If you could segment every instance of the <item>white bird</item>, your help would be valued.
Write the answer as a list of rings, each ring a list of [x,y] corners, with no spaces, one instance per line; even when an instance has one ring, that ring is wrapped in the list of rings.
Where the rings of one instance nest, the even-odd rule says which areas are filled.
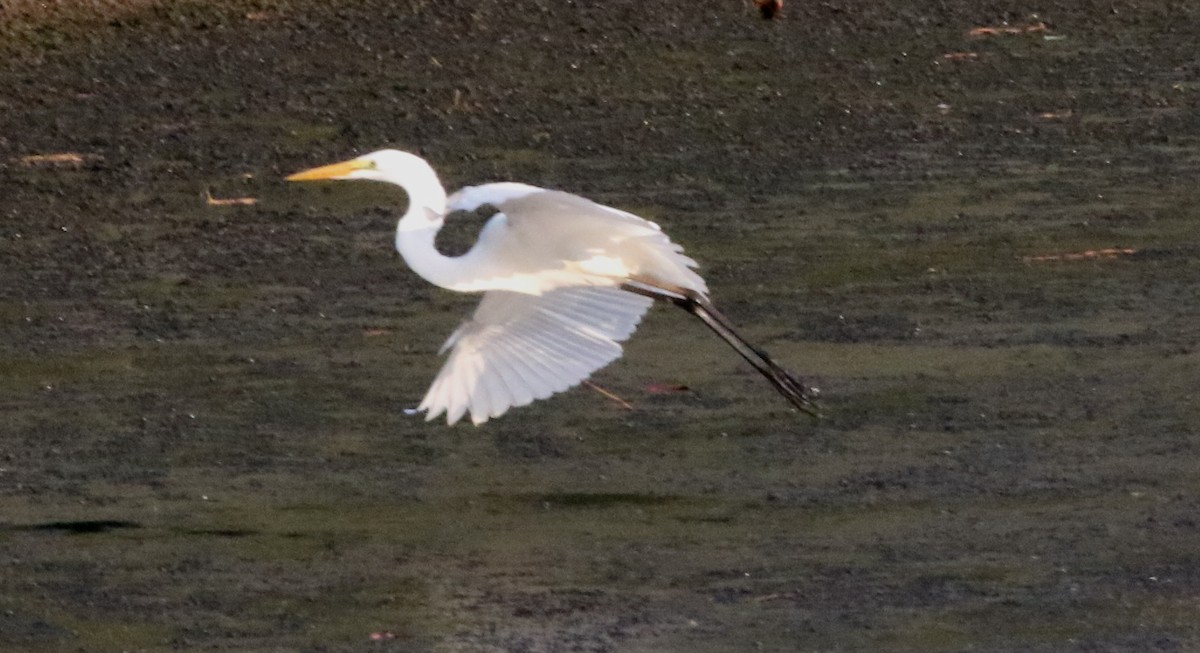
[[[468,413],[477,425],[508,411],[577,385],[622,354],[621,343],[630,336],[654,300],[670,301],[700,318],[758,370],[796,407],[813,415],[815,392],[740,336],[710,302],[705,281],[692,269],[698,266],[651,221],[571,194],[518,183],[494,183],[464,188],[448,197],[434,170],[424,159],[404,151],[382,150],[343,162],[307,170],[286,177],[290,181],[335,180],[376,180],[402,186],[409,198],[409,208],[398,222],[395,247],[414,272],[435,285],[457,292],[484,293],[476,311],[449,336],[439,353],[451,353],[419,406],[429,421],[444,413],[450,425]],[[485,224],[474,247],[460,257],[447,257],[436,250],[435,238],[449,212],[474,210],[486,204],[499,210]]]

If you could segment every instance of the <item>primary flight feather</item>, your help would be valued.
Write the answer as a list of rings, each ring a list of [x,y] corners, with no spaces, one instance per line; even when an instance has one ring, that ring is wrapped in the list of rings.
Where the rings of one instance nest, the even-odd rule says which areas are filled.
[[[449,357],[419,406],[430,420],[444,413],[450,425],[468,414],[475,424],[574,386],[621,355],[621,343],[630,336],[654,300],[670,301],[695,315],[731,345],[799,409],[812,413],[814,392],[763,352],[743,339],[709,301],[706,282],[693,270],[698,266],[651,221],[571,194],[518,183],[495,183],[463,188],[449,197],[431,166],[419,156],[396,150],[382,150],[343,162],[307,170],[287,177],[291,181],[354,179],[383,181],[402,186],[409,196],[409,208],[398,222],[395,244],[407,264],[418,274],[435,285],[454,291],[484,293],[478,308],[442,345]],[[449,212],[474,210],[488,204],[499,210],[484,226],[475,245],[462,256],[447,257],[435,249],[435,237]]]

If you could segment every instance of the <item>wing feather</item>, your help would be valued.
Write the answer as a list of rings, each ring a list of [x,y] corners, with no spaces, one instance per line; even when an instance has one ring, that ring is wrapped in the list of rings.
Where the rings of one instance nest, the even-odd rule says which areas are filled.
[[[521,372],[518,362],[514,360],[514,349],[510,347],[497,347],[494,351],[495,368],[508,391],[512,407],[524,406],[532,402],[536,398],[528,385],[527,379]]]
[[[467,408],[465,387],[466,376],[469,372],[469,362],[465,356],[460,365],[462,372],[458,375],[448,375],[446,381],[447,390],[449,395],[447,399],[446,408],[447,418],[456,421],[461,418]]]
[[[471,416],[474,423],[480,423],[476,420],[486,420],[491,411],[492,395],[492,390],[489,380],[490,376],[483,373],[481,361],[477,356],[472,356],[471,365],[473,384],[468,383],[471,389],[468,398],[469,407],[468,412]]]
[[[531,388],[539,399],[545,398],[556,392],[562,391],[570,381],[559,377],[559,370],[551,364],[557,357],[544,347],[523,338],[514,338],[514,346],[531,377]]]
[[[517,341],[517,348],[528,355],[521,360],[531,374],[531,386],[534,390],[537,399],[545,399],[557,392],[564,391],[570,387],[570,380],[560,376],[560,372],[553,364],[555,357],[536,344],[522,339]]]
[[[521,406],[572,387],[622,354],[621,342],[630,336],[653,300],[610,287],[577,286],[555,289],[540,296],[506,291],[488,291],[477,309],[446,341],[450,355],[419,406],[430,420],[444,413],[450,425],[468,414],[476,425],[498,416],[514,406]]]
[[[487,417],[498,416],[507,410],[514,402],[512,395],[508,390],[500,370],[502,363],[493,355],[490,366],[481,377],[481,387],[486,388],[489,400],[487,406]]]
[[[503,261],[507,277],[489,276],[487,285],[474,278],[460,290],[482,290],[504,288],[516,290],[534,286],[542,290],[573,285],[581,275],[592,275],[592,283],[617,280],[613,285],[632,276],[653,278],[665,283],[707,294],[706,282],[693,270],[698,265],[653,222],[627,212],[600,204],[573,194],[514,183],[497,183],[463,188],[448,198],[448,211],[473,210],[484,204],[494,205],[501,212],[486,226],[479,243],[467,256],[470,261],[494,272],[496,261]]]

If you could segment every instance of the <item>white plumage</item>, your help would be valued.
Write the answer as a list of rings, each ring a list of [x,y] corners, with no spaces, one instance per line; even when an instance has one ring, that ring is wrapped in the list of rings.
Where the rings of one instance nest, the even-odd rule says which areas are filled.
[[[571,388],[623,354],[620,343],[630,336],[654,299],[620,289],[634,278],[705,296],[707,285],[692,269],[697,265],[651,221],[571,194],[515,183],[499,183],[465,188],[448,198],[433,169],[422,159],[406,152],[383,150],[349,161],[297,173],[288,180],[368,179],[400,184],[409,195],[410,205],[397,227],[396,247],[411,268],[430,282],[453,291],[485,293],[477,309],[447,340],[442,350],[451,354],[419,406],[430,420],[444,413],[450,425],[468,414],[477,425],[508,410]],[[485,225],[476,244],[461,257],[445,257],[434,248],[434,239],[448,212],[473,209],[490,204],[500,210]]]
[[[451,353],[419,407],[432,419],[445,412],[448,423],[454,423],[468,411],[475,425],[502,414],[510,407],[522,406],[572,387],[622,355],[621,342],[630,336],[654,300],[610,287],[580,286],[558,288],[537,296],[498,289],[486,293],[472,317],[459,326],[442,347]]]

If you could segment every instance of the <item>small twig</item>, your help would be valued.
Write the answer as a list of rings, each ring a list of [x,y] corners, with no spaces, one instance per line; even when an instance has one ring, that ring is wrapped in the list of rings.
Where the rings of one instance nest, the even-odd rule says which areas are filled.
[[[629,403],[615,394],[603,388],[588,380],[583,380],[582,384],[616,403],[626,410],[632,410],[635,408]]]
[[[974,37],[986,36],[1009,35],[1044,32],[1048,31],[1048,26],[1043,22],[1038,22],[1021,26],[1011,26],[1007,25],[978,27],[970,30],[967,35]]]
[[[778,600],[793,599],[798,596],[798,592],[794,591],[784,591],[786,592],[773,593],[754,597],[753,600],[758,603],[774,601]]]
[[[1078,252],[1032,256],[1026,256],[1021,259],[1026,262],[1071,261],[1099,259],[1111,259],[1136,254],[1138,250],[1134,248],[1105,248],[1096,250],[1089,250]]]
[[[255,205],[259,201],[255,198],[250,197],[230,198],[214,198],[209,189],[205,189],[206,199],[206,203],[211,206],[247,205]]]
[[[1072,117],[1073,113],[1070,109],[1044,112],[1037,114],[1038,118],[1046,120],[1058,120]]]
[[[61,152],[46,154],[33,154],[20,157],[19,161],[24,165],[32,167],[44,166],[59,167],[80,167],[89,162],[99,160],[99,155],[91,154],[84,154],[73,152]]]

